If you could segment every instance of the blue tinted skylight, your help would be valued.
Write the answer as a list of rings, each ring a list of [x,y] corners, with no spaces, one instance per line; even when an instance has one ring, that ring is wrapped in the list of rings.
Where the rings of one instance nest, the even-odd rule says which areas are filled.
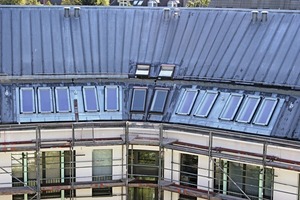
[[[90,112],[94,112],[99,110],[97,94],[96,89],[94,86],[85,86],[87,87],[83,87],[83,91],[84,101],[85,111]]]
[[[264,99],[263,100],[261,104],[253,122],[254,124],[263,125],[268,125],[272,115],[276,107],[278,100],[277,98],[272,98],[268,97]]]
[[[233,120],[234,116],[235,116],[242,101],[243,97],[243,95],[241,94],[231,94],[226,103],[224,108],[223,108],[222,112],[220,116],[220,119],[227,120]]]
[[[21,88],[20,91],[20,109],[21,113],[34,113],[35,111],[34,91],[34,89],[32,88]]]
[[[207,91],[201,101],[197,110],[195,114],[195,116],[203,117],[207,117],[212,107],[218,96],[218,92],[216,91]]]
[[[155,112],[162,113],[164,110],[165,105],[168,93],[168,90],[157,90],[159,89],[155,90],[155,92],[154,96],[152,100],[151,109],[150,107],[150,112]]]
[[[184,115],[189,115],[193,106],[198,93],[198,90],[194,90],[190,89],[189,90],[185,90],[183,97],[181,100],[181,102],[177,110],[177,114]]]
[[[53,112],[52,94],[51,88],[47,87],[41,87],[39,88],[38,89],[38,98],[39,108],[39,112],[44,113],[49,113]]]
[[[251,120],[255,112],[260,101],[260,97],[256,96],[247,96],[246,100],[245,101],[242,106],[241,110],[238,115],[236,121],[245,123],[249,123]]]
[[[131,107],[131,111],[137,111],[144,112],[145,108],[146,97],[147,91],[146,89],[134,89],[133,94]]]
[[[56,89],[55,87],[56,101],[56,111],[59,112],[70,112],[71,109],[70,108],[69,90],[67,87],[66,87],[57,87]]]
[[[105,110],[108,111],[118,111],[119,109],[119,99],[118,90],[118,86],[106,86],[105,89]]]

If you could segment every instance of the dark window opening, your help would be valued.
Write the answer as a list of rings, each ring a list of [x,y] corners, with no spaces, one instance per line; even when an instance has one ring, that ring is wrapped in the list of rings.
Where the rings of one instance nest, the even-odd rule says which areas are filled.
[[[197,186],[198,162],[198,156],[194,155],[186,154],[181,154],[180,173],[180,184],[185,186],[192,187],[196,188]]]

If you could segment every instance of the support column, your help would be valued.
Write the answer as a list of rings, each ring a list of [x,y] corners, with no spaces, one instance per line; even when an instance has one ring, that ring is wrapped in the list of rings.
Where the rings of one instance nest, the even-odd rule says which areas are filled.
[[[61,171],[60,169],[61,177],[61,183],[64,183],[65,182],[64,177],[65,177],[64,170],[64,161],[65,163],[64,156],[64,151],[61,151],[60,162],[60,167]],[[61,190],[61,200],[64,200],[65,198],[65,191],[63,190]]]
[[[41,136],[40,127],[37,127],[36,130],[36,153],[35,151],[36,159],[36,186],[37,190],[36,197],[38,200],[41,199],[41,178],[40,163],[41,165],[40,159],[41,157],[40,152],[41,154],[40,149]]]
[[[223,160],[223,194],[226,195],[227,195],[227,191],[228,175],[228,162],[227,160]]]
[[[163,137],[163,124],[160,124],[159,129],[159,163],[158,180],[158,200],[161,200],[162,192],[161,182],[162,174],[162,167],[163,151],[164,151],[163,148],[163,143],[162,145]]]
[[[28,184],[28,163],[27,165],[28,161],[28,153],[26,152],[27,153],[22,153],[23,165],[23,172],[24,182],[24,186],[27,186]],[[28,200],[28,194],[24,194],[24,200]]]
[[[126,188],[125,187],[126,191],[126,198],[124,199],[128,200],[129,195],[128,178],[128,159],[129,143],[129,122],[126,122],[125,129],[125,139],[126,153],[125,151],[126,159],[126,175],[125,180],[126,180],[125,184]]]

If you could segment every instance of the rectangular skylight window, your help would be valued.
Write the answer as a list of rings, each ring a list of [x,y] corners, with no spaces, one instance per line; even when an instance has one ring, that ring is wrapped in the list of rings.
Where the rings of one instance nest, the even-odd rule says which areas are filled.
[[[53,112],[52,94],[51,88],[49,87],[39,87],[38,90],[38,94],[39,112],[42,113],[49,113]]]
[[[135,90],[134,88],[133,94],[131,107],[131,111],[135,111],[144,112],[145,108],[145,104],[146,100],[147,90],[145,89],[140,89],[142,88],[137,89],[137,87]]]
[[[215,102],[218,96],[218,92],[216,91],[207,91],[201,101],[197,110],[195,114],[195,116],[203,117],[207,117]]]
[[[254,124],[263,125],[268,125],[272,115],[274,111],[278,101],[278,99],[274,98],[266,97],[268,98],[263,99],[262,103],[261,104],[253,122]]]
[[[163,64],[165,65],[161,65],[160,74],[159,72],[159,77],[171,77],[173,76],[174,68],[175,70],[175,65],[171,65]]]
[[[118,90],[118,86],[106,86],[105,89],[105,111],[118,111],[119,109],[119,99]]]
[[[227,120],[233,120],[240,105],[242,101],[243,97],[243,95],[241,94],[231,94],[226,103],[224,108],[223,108],[222,112],[220,116],[220,119]]]
[[[260,101],[260,97],[258,96],[247,96],[247,97],[244,103],[243,104],[242,108],[237,117],[236,121],[246,123],[250,123],[251,120],[257,108]]]
[[[151,109],[150,107],[150,112],[155,112],[162,113],[164,111],[166,100],[167,100],[168,90],[156,89],[158,90],[155,90],[154,96],[152,100]]]
[[[190,113],[196,98],[198,93],[198,90],[194,90],[190,89],[189,90],[185,90],[183,97],[181,100],[181,102],[177,110],[177,114],[184,115],[189,115]]]
[[[57,87],[56,89],[55,87],[56,103],[56,111],[59,112],[69,112],[71,111],[70,107],[70,103],[69,90],[67,87]]]
[[[90,112],[95,112],[99,110],[97,94],[96,89],[94,86],[85,86],[87,87],[83,87],[83,91],[84,101],[85,111]]]
[[[20,109],[21,113],[34,113],[35,111],[34,91],[34,89],[32,88],[21,88],[20,91]]]
[[[149,65],[137,65],[136,71],[135,75],[142,76],[147,76],[149,75],[150,67]]]

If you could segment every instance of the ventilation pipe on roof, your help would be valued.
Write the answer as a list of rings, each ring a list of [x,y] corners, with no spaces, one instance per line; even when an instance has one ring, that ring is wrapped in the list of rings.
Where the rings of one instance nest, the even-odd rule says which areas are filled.
[[[170,8],[164,8],[164,20],[168,20],[170,15]]]
[[[148,3],[148,7],[157,7],[159,2],[158,0],[149,0]]]
[[[80,17],[80,12],[79,14],[80,10],[80,7],[75,7],[74,10],[74,17],[76,18]]]
[[[252,22],[257,22],[258,20],[258,12],[259,11],[255,10],[253,11],[252,12]]]
[[[262,22],[266,22],[267,20],[268,11],[263,11],[261,12],[262,16],[261,22],[262,20]]]
[[[69,18],[70,16],[70,7],[64,7],[64,17]]]
[[[179,8],[174,8],[174,14],[173,15],[174,19],[178,19],[180,16],[180,12]]]

